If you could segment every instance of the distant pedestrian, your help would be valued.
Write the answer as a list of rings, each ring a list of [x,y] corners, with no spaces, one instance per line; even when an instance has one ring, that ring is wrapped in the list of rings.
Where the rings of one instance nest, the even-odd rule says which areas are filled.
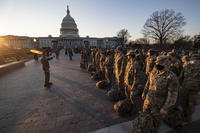
[[[68,48],[66,47],[65,51],[65,55],[68,55]]]
[[[68,51],[69,55],[69,59],[72,60],[73,53],[72,48],[69,48]]]
[[[57,48],[55,52],[56,55],[56,59],[59,59],[60,51],[61,50]]]
[[[34,57],[35,61],[38,61],[38,55],[36,54],[34,54]]]
[[[41,60],[42,65],[45,76],[45,82],[44,87],[49,87],[53,84],[50,82],[49,83],[50,77],[50,72],[49,67],[50,69],[49,60],[52,60],[53,58],[54,57],[49,57],[49,54],[46,52],[44,52],[44,53]]]

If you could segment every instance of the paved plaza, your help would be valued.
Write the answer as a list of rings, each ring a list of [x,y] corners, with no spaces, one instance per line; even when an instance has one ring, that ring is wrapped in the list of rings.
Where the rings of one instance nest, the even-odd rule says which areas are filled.
[[[102,90],[98,90],[95,86],[95,82],[91,80],[89,74],[85,71],[79,68],[80,55],[76,55],[73,57],[73,61],[69,61],[69,59],[63,56],[63,52],[62,54],[59,60],[54,59],[50,61],[51,79],[53,83],[52,87],[48,90],[43,87],[44,77],[41,64],[40,62],[30,61],[26,63],[25,67],[6,74],[6,75],[0,77],[0,133],[14,132],[21,133],[26,133],[30,132],[34,133],[41,132],[51,133],[58,132],[68,132],[66,133],[74,132],[86,132],[106,127],[115,124],[129,120],[126,118],[121,118],[113,111],[112,106],[113,103],[109,102],[105,94],[106,92]]]
[[[26,62],[25,67],[19,69],[8,73],[0,77],[0,133],[9,133],[7,132],[16,133],[83,133],[96,131],[104,133],[109,130],[97,130],[129,121],[134,118],[125,118],[118,116],[119,115],[113,111],[113,103],[109,101],[106,95],[106,91],[97,89],[95,86],[95,82],[91,80],[88,72],[80,69],[79,65],[80,59],[80,55],[75,55],[71,62],[62,52],[59,60],[54,59],[50,61],[51,81],[54,83],[50,89],[46,89],[43,87],[44,79],[41,63],[33,61]],[[188,127],[194,130],[200,130],[197,128],[193,129],[194,124],[198,125],[200,122],[195,123]],[[124,130],[118,130],[122,132],[129,130],[128,128]],[[118,129],[119,129],[119,126],[114,126]],[[125,124],[125,127],[130,127]]]

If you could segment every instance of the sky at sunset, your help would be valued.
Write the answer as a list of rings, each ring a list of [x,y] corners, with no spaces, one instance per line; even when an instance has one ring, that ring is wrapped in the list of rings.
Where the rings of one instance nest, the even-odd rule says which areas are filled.
[[[124,28],[128,29],[133,39],[142,37],[141,30],[147,18],[155,11],[163,9],[173,9],[177,12],[181,12],[185,17],[187,21],[187,24],[184,28],[185,32],[183,33],[186,35],[194,35],[200,33],[200,0],[0,0],[0,35],[9,35],[32,36],[36,36],[34,37],[42,36],[44,37],[50,35],[55,36],[59,36],[61,23],[63,18],[66,14],[67,4],[70,8],[71,15],[75,20],[78,26],[80,36],[84,37],[88,35],[91,37],[109,37],[116,36],[116,34],[119,30]]]

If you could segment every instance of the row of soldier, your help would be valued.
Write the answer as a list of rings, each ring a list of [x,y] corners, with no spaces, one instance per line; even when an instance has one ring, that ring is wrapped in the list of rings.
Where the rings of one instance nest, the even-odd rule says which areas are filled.
[[[166,121],[164,122],[178,131],[181,130],[183,122],[190,122],[191,118],[200,91],[200,54],[193,52],[189,52],[189,54],[183,51],[179,54],[174,50],[168,52],[162,51],[150,50],[146,51],[142,49],[128,50],[120,46],[115,49],[94,49],[84,48],[82,51],[81,62],[80,64],[81,68],[88,69],[92,74],[92,79],[97,81],[97,88],[106,88],[109,99],[114,102],[114,110],[121,115],[136,114],[139,112],[139,116],[134,119],[133,122],[134,132],[157,132],[161,120]]]

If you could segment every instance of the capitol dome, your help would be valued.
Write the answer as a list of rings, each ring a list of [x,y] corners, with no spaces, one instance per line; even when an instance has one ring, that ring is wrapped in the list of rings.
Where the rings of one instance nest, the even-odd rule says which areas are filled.
[[[75,37],[79,37],[77,25],[76,25],[75,21],[70,15],[69,7],[67,5],[67,14],[63,19],[61,25],[60,33],[61,35],[59,36],[64,37],[72,38]]]

